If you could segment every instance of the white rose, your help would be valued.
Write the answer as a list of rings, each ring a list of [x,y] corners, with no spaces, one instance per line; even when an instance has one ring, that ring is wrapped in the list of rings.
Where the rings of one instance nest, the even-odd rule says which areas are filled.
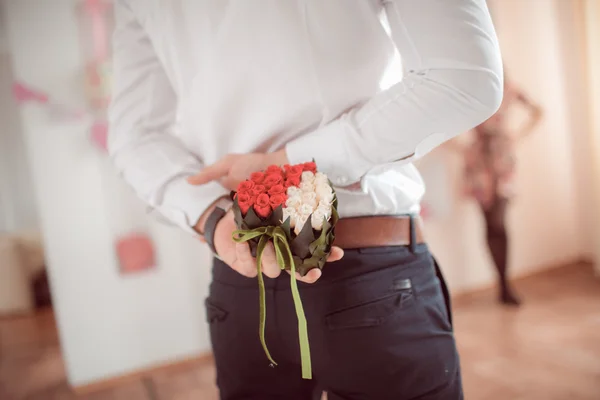
[[[302,190],[295,186],[291,186],[287,189],[287,193],[288,197],[300,196],[302,194]]]
[[[313,183],[315,178],[315,176],[313,172],[309,171],[303,171],[301,175],[301,182],[308,182]]]
[[[299,213],[296,218],[294,231],[296,235],[299,235],[301,231],[308,219],[308,216],[299,215]]]
[[[318,209],[317,208],[312,215],[311,220],[312,228],[316,230],[320,230],[322,229],[324,220],[328,219],[324,213]]]
[[[319,198],[324,197],[333,193],[333,191],[330,185],[328,184],[318,184],[315,189],[315,191],[319,197]]]
[[[292,229],[295,225],[296,218],[298,213],[297,212],[295,208],[289,207],[287,207],[282,210],[283,212],[282,223],[286,221],[289,217],[290,221],[290,226]]]
[[[315,186],[310,182],[301,182],[299,187],[302,192],[314,192],[315,190]]]
[[[321,213],[329,220],[332,214],[332,209],[331,205],[322,203],[320,203],[316,211],[315,212],[319,211]]]
[[[330,205],[333,203],[335,195],[333,194],[326,194],[328,195],[320,196],[319,199],[319,204],[323,204]]]
[[[321,172],[317,172],[315,175],[314,182],[315,185],[324,184],[329,184],[329,181],[327,175]]]
[[[297,209],[302,205],[302,197],[298,195],[294,195],[296,196],[288,197],[288,199],[286,201],[286,207]]]
[[[306,205],[310,206],[312,210],[314,210],[318,207],[318,203],[316,199],[316,198],[312,200],[303,201],[303,204]]]
[[[317,194],[314,192],[304,192],[302,195],[302,202],[305,203],[310,203],[314,202],[318,203],[317,198]]]
[[[299,209],[298,212],[298,213],[304,217],[308,217],[314,211],[314,207],[308,204],[302,204]]]

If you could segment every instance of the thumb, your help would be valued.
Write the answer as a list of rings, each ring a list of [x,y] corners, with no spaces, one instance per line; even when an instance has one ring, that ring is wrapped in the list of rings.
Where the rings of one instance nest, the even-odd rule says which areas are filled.
[[[208,183],[212,181],[218,180],[228,175],[230,169],[236,159],[234,155],[228,155],[223,158],[217,162],[211,165],[206,167],[196,174],[187,178],[187,182],[192,185],[202,185]]]
[[[343,258],[344,252],[340,247],[334,246],[333,246],[327,260],[328,262],[332,262],[337,261]]]

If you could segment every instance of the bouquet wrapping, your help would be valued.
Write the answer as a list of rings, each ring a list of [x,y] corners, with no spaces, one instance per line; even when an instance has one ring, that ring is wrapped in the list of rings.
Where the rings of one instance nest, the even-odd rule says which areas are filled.
[[[291,289],[298,321],[299,337],[303,378],[308,379],[312,377],[307,325],[296,281],[296,272],[303,276],[313,268],[323,269],[335,238],[334,231],[338,220],[337,207],[337,199],[331,183],[325,174],[318,172],[314,161],[302,164],[282,167],[273,165],[262,171],[253,172],[247,180],[240,183],[236,192],[232,193],[234,203],[233,210],[236,225],[238,229],[233,234],[234,242],[248,242],[257,262],[260,310],[259,337],[266,355],[272,365],[277,365],[270,354],[265,341],[266,312],[264,282],[261,269],[262,254],[269,241],[273,243],[279,268],[290,272]]]

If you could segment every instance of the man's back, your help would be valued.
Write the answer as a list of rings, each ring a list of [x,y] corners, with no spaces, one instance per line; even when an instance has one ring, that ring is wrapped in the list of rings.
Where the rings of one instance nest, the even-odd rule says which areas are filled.
[[[484,0],[160,0],[121,0],[117,3],[117,26],[114,43],[115,94],[111,108],[110,153],[124,177],[151,206],[191,233],[202,234],[216,256],[207,308],[221,399],[309,399],[324,388],[330,399],[403,399],[462,400],[460,368],[452,331],[448,293],[442,276],[428,249],[417,213],[424,186],[411,162],[444,141],[481,123],[496,111],[502,99],[502,64],[495,32]],[[290,296],[291,283],[272,243],[261,240],[261,257],[254,259],[247,244],[232,242],[237,227],[227,194],[253,173],[272,165],[298,164],[312,160],[336,187],[339,218],[325,269],[315,268],[295,278],[305,284],[295,287],[306,309],[307,329]],[[266,339],[279,365],[270,369],[258,337],[259,301],[269,312]],[[379,84],[394,54],[394,45],[400,54],[405,72],[403,80],[383,90]],[[298,323],[310,339],[311,368],[305,339],[299,360]],[[390,25],[390,37],[379,21],[383,11]],[[289,198],[285,207],[294,208]]]
[[[394,44],[381,24],[383,3],[378,1],[268,1],[148,1],[130,0],[128,5],[133,23],[139,24],[139,29],[126,33],[136,40],[145,41],[155,55],[155,59],[142,50],[136,63],[125,69],[116,78],[117,89],[138,77],[141,71],[148,71],[145,79],[156,82],[139,95],[151,99],[152,116],[162,124],[166,122],[161,114],[175,112],[177,124],[169,128],[203,164],[212,164],[228,153],[267,152],[278,150],[295,138],[316,130],[366,102],[380,91],[381,80],[394,55]],[[348,179],[343,176],[333,184],[347,188],[339,191],[341,216],[402,214],[418,212],[424,186],[420,176],[412,164],[386,164],[382,166],[371,167],[350,189]],[[166,75],[170,88],[160,81],[160,73]],[[162,71],[154,73],[155,63],[159,63]],[[117,138],[113,147],[120,147]]]

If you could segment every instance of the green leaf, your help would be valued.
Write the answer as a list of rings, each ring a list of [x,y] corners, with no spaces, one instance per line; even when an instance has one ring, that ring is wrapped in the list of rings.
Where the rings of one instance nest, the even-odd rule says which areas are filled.
[[[243,218],[237,199],[234,199],[232,208],[234,216],[234,220],[236,225],[238,228],[242,228]]]
[[[313,266],[311,266],[303,264],[300,264],[300,266],[296,268],[297,272],[303,277],[311,270],[317,267]]]
[[[326,242],[328,246],[331,246],[333,243],[335,238],[334,231],[332,230],[328,233]]]
[[[325,219],[324,220],[322,228],[322,231],[329,232],[332,227],[331,222],[329,220]]]
[[[326,258],[324,258],[319,261],[318,268],[323,269],[327,261],[326,262]]]
[[[281,226],[285,233],[289,241],[290,240],[292,239],[291,230],[291,219],[289,216],[283,223]]]
[[[318,259],[326,258],[328,254],[324,249],[316,249],[318,250],[314,252],[312,257],[314,257]]]
[[[267,220],[268,225],[271,226],[279,226],[283,217],[282,205],[281,207],[281,205],[274,209],[271,214]]]
[[[298,266],[302,265],[303,262],[301,258],[295,255],[293,257],[294,263],[297,267]]]
[[[248,229],[253,229],[258,227],[265,226],[262,220],[257,215],[252,207],[251,207],[244,218],[244,222],[248,225]]]
[[[318,266],[320,259],[321,261],[323,257],[313,255],[313,256],[307,259],[305,259],[303,264],[307,266],[316,267]]]
[[[248,241],[249,246],[252,257],[256,257],[257,255],[257,251],[259,240],[255,238]]]
[[[337,207],[332,207],[332,211],[331,222],[332,226],[335,226],[337,223],[339,219],[339,216],[337,212]]]
[[[290,246],[292,253],[304,259],[310,255],[309,245],[315,240],[314,233],[310,221],[310,215],[308,219],[303,227],[299,235],[291,241]]]
[[[317,248],[317,247],[326,245],[327,243],[327,237],[329,230],[325,228],[325,224],[324,224],[323,228],[320,233],[319,237],[309,245],[309,250],[312,254]],[[328,225],[327,221],[324,222]]]

